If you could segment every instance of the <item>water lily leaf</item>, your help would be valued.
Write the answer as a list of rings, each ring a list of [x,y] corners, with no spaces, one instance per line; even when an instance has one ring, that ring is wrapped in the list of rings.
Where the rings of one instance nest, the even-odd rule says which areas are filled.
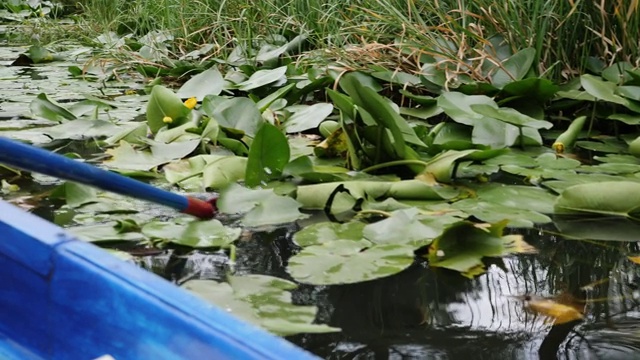
[[[601,74],[603,78],[607,80],[616,84],[620,84],[632,79],[631,75],[627,71],[633,70],[634,68],[632,64],[628,62],[618,62],[603,70]]]
[[[32,45],[28,50],[27,54],[30,60],[31,59],[34,64],[45,63],[55,61],[62,60],[62,57],[53,53],[49,50],[39,45]]]
[[[478,199],[488,202],[518,209],[524,209],[538,212],[546,214],[551,214],[554,210],[554,203],[557,197],[544,189],[532,186],[525,186],[498,184],[490,184],[480,188],[477,192]]]
[[[589,150],[607,153],[621,153],[626,151],[627,146],[624,142],[620,141],[605,141],[601,142],[597,141],[577,141],[576,146],[584,149]]]
[[[627,105],[627,100],[620,96],[615,94],[617,87],[616,83],[607,81],[604,81],[599,77],[587,74],[585,74],[580,77],[581,86],[582,85],[586,92],[593,96],[597,99],[622,105]]]
[[[251,227],[289,223],[308,217],[308,215],[300,213],[298,209],[300,205],[297,201],[289,197],[283,196],[279,196],[271,189],[258,189],[254,190],[245,188],[237,184],[233,184],[222,191],[217,204],[219,209],[222,213],[233,214],[244,214],[242,220],[242,224],[246,226]]]
[[[293,239],[299,246],[304,247],[314,245],[319,245],[326,242],[337,240],[350,240],[357,241],[363,239],[363,230],[366,224],[359,221],[350,221],[343,224],[332,222],[319,222],[303,228],[301,230],[294,234]]]
[[[125,170],[140,170],[147,171],[176,159],[180,159],[193,152],[200,142],[199,138],[194,140],[175,142],[167,144],[161,143],[156,143],[151,146],[150,151],[136,149],[130,144],[124,140],[120,141],[119,146],[115,148],[104,151],[113,157],[103,163],[110,168]]]
[[[210,280],[190,280],[182,286],[191,292],[242,319],[276,334],[284,336],[300,333],[323,333],[339,331],[341,329],[320,324],[313,324],[316,318],[317,306],[302,306],[293,304],[290,291],[298,287],[295,283],[279,278],[263,275],[246,275],[242,276],[228,276],[229,283],[220,283]]]
[[[514,253],[523,253],[534,252],[533,248],[525,242],[520,235],[512,235],[502,236],[505,223],[498,223],[487,226],[487,224],[476,224],[464,221],[460,221],[447,228],[442,235],[436,238],[430,246],[428,257],[430,266],[441,267],[457,271],[463,275],[471,278],[484,272],[485,268],[482,259],[486,257],[499,257]]]
[[[319,124],[331,114],[333,110],[333,105],[326,103],[316,103],[316,104],[299,108],[289,117],[283,125],[286,132],[289,133],[294,133],[301,132],[305,130],[317,128]]]
[[[372,224],[368,224],[363,230],[363,234],[365,238],[377,244],[406,244],[411,245],[417,248],[424,246],[429,245],[434,238],[440,234],[442,229],[434,228],[422,222],[420,214],[417,208],[409,208],[405,210],[399,210],[392,212],[390,217]]]
[[[245,179],[244,178],[247,166],[247,158],[236,156],[224,156],[208,162],[202,171],[202,184],[205,189],[221,189],[234,182]]]
[[[179,126],[185,123],[189,120],[190,109],[184,105],[180,98],[171,90],[160,85],[156,85],[152,89],[146,111],[147,123],[151,131],[155,134],[162,128],[166,126],[172,127]]]
[[[627,218],[615,217],[598,217],[554,216],[553,222],[556,227],[562,234],[565,237],[573,239],[580,239],[610,241],[616,241],[637,242],[640,229],[640,223]]]
[[[202,101],[206,95],[220,95],[224,85],[224,80],[219,70],[215,66],[194,76],[181,86],[177,93],[177,96],[183,99],[195,97],[198,101]]]
[[[469,150],[458,151],[454,150],[449,150],[438,155],[429,161],[422,174],[428,173],[433,175],[437,181],[445,183],[451,182],[454,175],[453,172],[457,162],[463,159],[473,153],[480,150]]]
[[[627,181],[606,182],[590,183],[572,186],[563,191],[556,201],[554,207],[557,214],[595,214],[609,216],[617,216],[634,218],[640,209],[640,183]]]
[[[248,135],[254,137],[258,129],[263,122],[262,117],[255,103],[251,99],[243,97],[235,97],[230,99],[207,96],[203,101],[202,110],[210,117],[216,120],[220,126],[233,129],[242,130]]]
[[[147,239],[144,235],[139,232],[133,231],[123,231],[118,227],[118,222],[113,221],[107,223],[97,224],[93,224],[70,227],[65,229],[75,236],[85,241],[97,243],[102,242],[113,242],[126,241],[139,242]]]
[[[278,81],[285,76],[287,70],[287,66],[284,66],[273,69],[263,70],[259,70],[254,73],[246,80],[238,84],[238,89],[243,91],[247,91],[255,89]]]
[[[617,94],[629,99],[636,101],[640,101],[640,86],[619,86],[616,90]]]
[[[539,156],[534,159],[538,167],[549,170],[561,170],[574,169],[578,168],[581,164],[581,162],[577,160],[558,156],[552,153],[546,153]]]
[[[331,194],[335,192],[338,187],[343,186],[350,194],[342,193],[347,197],[352,200],[348,203],[354,204],[367,200],[378,200],[386,198],[404,199],[411,200],[440,200],[453,198],[459,194],[458,190],[451,187],[440,185],[434,185],[418,180],[406,180],[402,181],[352,181],[327,183],[299,186],[297,190],[297,195],[296,199],[302,204],[305,209],[324,209]]]
[[[624,114],[612,114],[607,117],[607,119],[616,120],[624,123],[630,125],[640,125],[640,115]]]
[[[71,208],[79,207],[85,204],[97,201],[97,192],[96,188],[81,184],[69,181],[64,183],[50,196],[56,198],[64,198],[67,205]]]
[[[465,150],[473,148],[471,127],[466,126],[458,123],[448,122],[450,123],[445,123],[435,135],[432,144],[432,148],[434,147],[438,150]]]
[[[290,151],[286,136],[276,127],[268,123],[264,123],[257,133],[250,147],[245,177],[245,184],[250,187],[254,187],[259,185],[264,184],[272,179],[276,179],[280,177],[285,166],[289,161],[290,155]]]
[[[290,258],[287,269],[291,276],[299,282],[316,285],[328,285],[356,283],[386,277],[397,273],[409,267],[414,262],[414,251],[412,245],[390,244],[375,245],[365,240],[356,241],[348,240],[332,240],[319,245],[312,245],[304,248],[297,254]]]
[[[122,128],[108,121],[100,120],[87,120],[79,119],[70,121],[54,126],[43,129],[43,133],[48,135],[55,139],[64,139],[81,140],[91,138],[108,137],[120,133]]]
[[[421,81],[419,77],[415,75],[399,71],[385,70],[383,71],[376,71],[371,73],[371,77],[372,76],[376,78],[387,82],[404,86],[408,85],[411,86],[420,85]]]
[[[451,204],[452,208],[462,211],[484,222],[497,222],[507,220],[509,227],[520,228],[531,228],[538,224],[544,224],[553,221],[549,217],[539,212],[527,209],[513,207],[491,202],[474,199],[466,199]]]
[[[541,78],[535,77],[512,82],[507,84],[502,88],[502,92],[511,96],[516,96],[528,99],[535,99],[538,103],[543,103],[549,100],[559,91],[559,87],[549,80]]]
[[[343,77],[340,83],[357,106],[362,109],[375,120],[377,124],[391,131],[395,153],[398,158],[404,158],[405,146],[405,141],[411,144],[422,147],[426,147],[425,145],[405,119],[401,117],[397,111],[392,106],[388,100],[369,87],[357,81],[357,77],[350,73]]]
[[[481,119],[485,116],[475,111],[470,107],[473,105],[480,105],[480,104],[497,106],[497,104],[489,97],[482,95],[475,95],[471,96],[456,92],[444,92],[438,97],[437,104],[443,109],[445,113],[455,121],[462,124],[471,126],[475,125],[477,120]]]
[[[53,100],[49,99],[45,93],[41,93],[30,103],[29,107],[33,115],[39,117],[52,121],[56,121],[75,120],[76,116],[72,113]]]
[[[502,62],[501,67],[498,67],[495,72],[491,77],[491,84],[498,88],[501,88],[510,83],[515,81],[522,80],[529,71],[536,55],[536,50],[533,48],[526,48],[519,51]]]
[[[177,223],[174,221],[169,222],[155,221],[145,224],[142,228],[142,234],[153,239],[160,239],[175,244],[194,248],[227,247],[239,238],[242,230],[239,228],[227,227],[217,220],[213,220],[201,221],[189,219],[191,221],[185,221]]]
[[[542,129],[540,128],[548,129],[554,125],[548,121],[538,120],[521,113],[514,109],[508,108],[500,108],[487,104],[477,104],[469,106],[471,109],[485,116],[494,118],[507,123],[520,127],[527,127],[537,129]]]
[[[268,108],[276,101],[283,98],[283,97],[296,86],[292,83],[281,88],[276,91],[271,93],[256,103],[258,108],[261,113],[265,111]]]

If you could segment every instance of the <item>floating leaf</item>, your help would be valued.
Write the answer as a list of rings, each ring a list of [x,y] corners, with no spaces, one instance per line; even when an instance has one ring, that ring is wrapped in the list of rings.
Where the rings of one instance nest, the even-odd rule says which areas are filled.
[[[154,239],[159,239],[179,245],[195,248],[227,247],[240,237],[241,229],[224,226],[220,221],[216,220],[199,221],[190,219],[190,221],[176,223],[175,221],[168,222],[154,221],[148,223],[142,227],[142,233],[148,237]]]
[[[249,79],[239,84],[238,85],[239,90],[247,91],[261,87],[278,81],[285,76],[287,69],[286,65],[278,68],[265,70],[259,70],[252,74]]]
[[[537,224],[544,224],[553,221],[549,217],[539,212],[523,208],[517,208],[487,201],[472,199],[466,199],[454,203],[450,206],[454,209],[460,210],[484,222],[497,222],[507,220],[509,227],[522,228],[532,228]]]
[[[174,92],[160,85],[156,85],[152,89],[146,111],[147,122],[150,129],[154,134],[159,130],[165,126],[174,127],[179,126],[185,123],[189,120],[188,116],[191,111]]]
[[[340,329],[319,324],[313,324],[318,309],[314,306],[305,306],[293,305],[290,291],[297,287],[295,283],[286,280],[264,275],[247,275],[243,276],[228,276],[229,283],[220,283],[210,280],[191,280],[183,284],[184,288],[240,318],[274,333],[284,336],[300,333],[322,333],[339,331]]]
[[[536,56],[536,50],[533,48],[525,48],[503,61],[501,65],[491,77],[491,84],[497,87],[501,88],[510,83],[516,81],[523,79],[531,67]]]
[[[219,209],[222,213],[233,214],[244,214],[242,221],[243,225],[251,227],[290,223],[294,221],[308,217],[308,215],[303,214],[297,209],[301,206],[297,201],[289,197],[276,195],[272,189],[265,190],[261,189],[253,190],[245,188],[237,184],[233,184],[220,193],[220,197],[217,204]]]
[[[316,285],[328,285],[356,283],[386,277],[397,273],[409,267],[414,262],[414,247],[409,245],[389,244],[375,245],[365,240],[356,241],[350,240],[332,240],[319,245],[312,245],[304,248],[297,254],[291,257],[287,269],[291,276],[299,282]]]
[[[195,97],[198,101],[202,101],[206,95],[219,95],[223,88],[224,84],[224,80],[220,72],[215,66],[199,74],[196,75],[187,81],[177,92],[177,96],[183,99]]]
[[[29,107],[33,115],[52,121],[56,121],[75,120],[76,116],[68,110],[63,107],[59,104],[54,101],[49,99],[45,93],[41,93],[30,103]]]
[[[230,99],[208,96],[203,100],[202,109],[208,116],[217,121],[219,125],[228,128],[240,130],[244,131],[248,136],[255,136],[256,132],[263,122],[262,117],[255,102],[248,98],[242,97],[235,97]]]
[[[319,245],[325,242],[337,240],[350,240],[357,241],[363,239],[363,230],[366,224],[359,221],[351,221],[343,224],[332,222],[319,222],[303,228],[301,230],[294,234],[293,239],[299,246],[304,247],[314,245]]]
[[[137,150],[130,144],[124,140],[120,141],[119,146],[113,149],[106,150],[106,153],[113,157],[103,163],[111,168],[126,170],[141,170],[145,171],[150,170],[158,166],[186,156],[192,152],[200,142],[199,138],[193,140],[183,141],[166,144],[162,143],[156,143],[151,146],[151,151]]]
[[[366,200],[378,200],[391,197],[396,199],[419,200],[436,200],[449,199],[458,195],[459,191],[451,187],[440,185],[431,185],[419,180],[406,180],[389,182],[381,181],[356,181],[338,182],[299,186],[297,190],[297,195],[296,199],[307,209],[323,209],[332,193],[340,186],[342,186],[349,191],[350,195],[345,195],[353,199],[352,204]]]
[[[48,135],[55,139],[64,139],[81,140],[91,138],[95,138],[112,136],[121,132],[122,128],[108,121],[100,120],[87,120],[79,119],[70,121],[54,126],[43,129],[43,133]]]
[[[333,105],[325,103],[318,103],[316,104],[297,109],[286,121],[283,125],[286,132],[289,133],[296,133],[311,129],[317,128],[320,123],[328,116],[330,115],[333,110]]]
[[[554,206],[556,213],[561,214],[595,214],[609,216],[633,217],[640,211],[640,183],[627,181],[605,181],[607,182],[589,183],[572,186],[563,191]]]
[[[265,184],[272,179],[276,179],[280,177],[285,166],[289,161],[290,155],[290,151],[286,136],[276,127],[268,123],[264,123],[257,133],[250,147],[245,177],[245,184],[250,187],[253,187]]]
[[[432,239],[439,235],[442,229],[434,228],[422,222],[417,208],[411,208],[404,210],[398,210],[393,212],[390,217],[372,224],[367,225],[363,230],[363,234],[365,238],[377,244],[406,244],[413,245],[416,249],[430,244]]]
[[[85,241],[97,243],[102,242],[112,242],[129,241],[136,242],[146,240],[146,237],[142,234],[138,232],[122,231],[117,222],[108,222],[108,223],[77,226],[66,228],[67,231]]]

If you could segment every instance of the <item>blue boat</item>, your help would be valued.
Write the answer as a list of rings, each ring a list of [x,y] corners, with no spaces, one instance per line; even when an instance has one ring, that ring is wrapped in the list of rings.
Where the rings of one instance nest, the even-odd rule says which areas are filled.
[[[77,240],[56,225],[0,200],[0,359],[74,359],[180,359],[315,359],[313,355],[280,338],[239,320],[225,311],[207,303],[163,279],[132,264],[124,262],[91,244]]]

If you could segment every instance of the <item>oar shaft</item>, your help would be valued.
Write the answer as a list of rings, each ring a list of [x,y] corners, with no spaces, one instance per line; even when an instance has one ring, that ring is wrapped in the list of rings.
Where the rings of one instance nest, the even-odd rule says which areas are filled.
[[[119,174],[101,169],[34,146],[28,145],[6,138],[0,137],[0,162],[14,167],[92,186],[108,191],[164,205],[201,218],[212,218],[215,214],[215,200],[209,202],[169,192]]]

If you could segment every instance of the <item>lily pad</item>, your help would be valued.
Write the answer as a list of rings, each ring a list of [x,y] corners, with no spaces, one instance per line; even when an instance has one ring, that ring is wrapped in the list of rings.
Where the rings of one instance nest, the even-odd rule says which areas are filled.
[[[233,184],[222,191],[217,204],[219,209],[222,213],[233,214],[244,214],[241,221],[243,225],[252,227],[290,223],[309,216],[298,211],[300,204],[292,198],[278,195],[271,189],[261,189],[253,190],[245,188],[237,184]]]
[[[154,239],[159,239],[179,245],[186,246],[194,248],[227,247],[240,237],[241,229],[224,226],[220,221],[216,220],[199,221],[192,220],[179,222],[173,221],[169,222],[155,221],[148,223],[142,227],[142,233],[148,237]]]
[[[290,291],[298,286],[294,283],[283,279],[262,275],[246,275],[244,276],[232,276],[228,278],[229,283],[220,283],[210,280],[190,280],[182,286],[191,292],[242,319],[272,332],[283,336],[301,333],[322,333],[339,331],[341,329],[319,324],[313,324],[318,309],[314,306],[293,305]]]
[[[312,245],[304,248],[297,254],[290,258],[287,269],[291,276],[299,282],[316,285],[328,285],[356,283],[386,277],[397,273],[409,267],[414,262],[414,247],[409,245],[395,244],[385,244],[377,245],[365,240],[356,241],[350,240],[332,240],[319,245]]]
[[[572,186],[563,191],[554,206],[556,213],[561,214],[595,214],[607,216],[615,216],[635,218],[640,210],[640,183],[627,181],[618,181],[616,182],[609,181],[605,182],[589,183]]]
[[[224,81],[220,72],[215,66],[199,74],[196,75],[187,81],[177,92],[177,96],[183,99],[195,97],[198,101],[202,101],[206,95],[219,95],[223,89]]]

